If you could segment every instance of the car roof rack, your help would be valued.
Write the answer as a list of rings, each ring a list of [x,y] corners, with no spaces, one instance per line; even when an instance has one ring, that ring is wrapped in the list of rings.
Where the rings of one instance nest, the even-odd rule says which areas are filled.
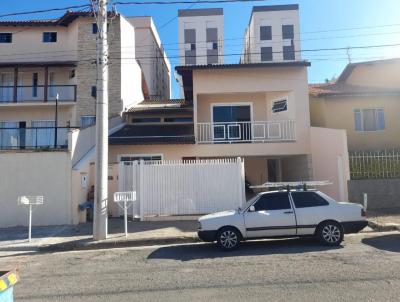
[[[261,185],[254,186],[250,186],[250,188],[257,189],[274,188],[278,188],[282,189],[287,188],[285,189],[289,192],[291,188],[301,188],[305,191],[306,191],[310,188],[308,187],[331,185],[332,183],[328,181],[324,180],[326,181],[308,181],[288,182],[267,182]]]

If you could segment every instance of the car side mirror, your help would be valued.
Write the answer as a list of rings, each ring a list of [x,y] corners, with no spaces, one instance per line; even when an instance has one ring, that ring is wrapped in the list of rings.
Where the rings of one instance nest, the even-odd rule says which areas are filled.
[[[255,212],[255,208],[253,204],[252,206],[249,207],[249,212]]]

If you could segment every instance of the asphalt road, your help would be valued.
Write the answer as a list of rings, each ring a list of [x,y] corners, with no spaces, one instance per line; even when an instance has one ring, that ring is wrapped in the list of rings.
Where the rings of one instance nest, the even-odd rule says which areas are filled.
[[[209,244],[199,244],[142,248],[131,248],[107,250],[70,252],[13,256],[0,256],[0,270],[18,265],[22,280],[15,287],[15,301],[206,301],[365,301],[400,301],[400,233],[385,233],[359,234],[348,237],[340,248],[326,248],[311,240],[298,239],[271,241],[247,242],[239,250],[232,252],[223,252]]]

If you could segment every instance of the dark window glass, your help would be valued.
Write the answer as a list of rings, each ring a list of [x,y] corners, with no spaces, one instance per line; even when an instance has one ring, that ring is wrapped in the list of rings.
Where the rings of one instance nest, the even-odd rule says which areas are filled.
[[[164,118],[164,122],[191,122],[194,120],[190,117],[174,117],[170,118]]]
[[[12,43],[12,33],[0,33],[0,43]]]
[[[52,43],[57,42],[57,32],[44,32],[43,35],[43,42],[46,43]]]
[[[250,121],[251,118],[250,113],[250,106],[214,106],[213,109],[213,120],[215,123],[228,122],[243,122]]]
[[[92,26],[92,32],[93,34],[97,34],[98,32],[98,27],[96,23],[93,23]]]
[[[272,47],[261,47],[261,61],[272,61],[273,58]]]
[[[256,211],[282,210],[288,209],[292,209],[291,208],[290,202],[288,197],[288,193],[284,192],[286,193],[268,193],[261,196],[254,206]]]
[[[213,42],[212,46],[213,50],[217,50],[218,48],[218,43],[217,42]]]
[[[321,206],[326,206],[330,204],[322,197],[316,193],[314,192],[292,192],[291,194],[296,208],[316,207]]]
[[[272,27],[270,26],[260,26],[260,40],[272,40]]]
[[[153,117],[148,117],[144,118],[134,118],[132,119],[132,123],[150,123],[161,122],[161,118]]]
[[[294,26],[292,25],[282,25],[282,38],[285,39],[294,39]]]
[[[147,161],[161,161],[162,159],[162,157],[157,155],[145,155],[141,156],[121,156],[120,160],[121,162],[132,161],[138,161],[142,160]]]
[[[195,50],[196,50],[196,45],[197,44],[194,43],[190,44],[190,46],[192,51]]]
[[[184,32],[184,42],[187,43],[195,43],[196,41],[196,30],[194,29],[185,29]]]
[[[283,59],[286,60],[295,60],[295,55],[294,46],[293,44],[290,46],[283,46]]]
[[[98,97],[97,96],[97,87],[96,86],[92,86],[91,89],[91,96],[94,98]]]

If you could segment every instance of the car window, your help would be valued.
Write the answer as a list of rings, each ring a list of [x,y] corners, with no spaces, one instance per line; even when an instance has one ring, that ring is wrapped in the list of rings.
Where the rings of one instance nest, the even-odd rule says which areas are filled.
[[[254,206],[256,211],[280,210],[289,209],[291,208],[290,202],[287,193],[272,193],[268,194],[260,195],[260,199],[256,202]]]
[[[322,197],[316,193],[314,192],[291,192],[291,195],[293,199],[296,208],[316,207],[321,206],[326,206],[330,204]]]

